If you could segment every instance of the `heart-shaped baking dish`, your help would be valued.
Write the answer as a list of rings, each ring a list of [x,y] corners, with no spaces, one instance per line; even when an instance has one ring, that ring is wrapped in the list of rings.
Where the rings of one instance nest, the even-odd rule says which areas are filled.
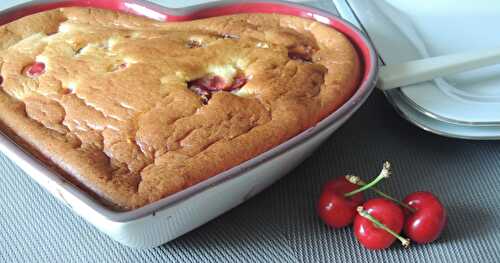
[[[25,151],[4,135],[0,136],[0,150],[18,165],[31,177],[74,211],[100,230],[119,242],[128,246],[144,248],[157,246],[169,241],[201,225],[241,203],[267,187],[287,173],[302,161],[357,110],[367,98],[375,86],[378,68],[376,54],[368,39],[351,24],[329,13],[300,5],[274,1],[255,1],[212,3],[181,9],[172,9],[140,0],[69,0],[65,1],[35,1],[11,8],[0,12],[0,25],[34,13],[61,7],[77,6],[103,8],[136,14],[162,21],[184,21],[240,13],[276,13],[297,16],[315,20],[333,27],[347,36],[357,50],[362,62],[362,80],[354,95],[337,110],[312,127],[270,150],[233,168],[177,193],[143,207],[130,211],[116,211],[105,206],[85,192],[70,183]]]

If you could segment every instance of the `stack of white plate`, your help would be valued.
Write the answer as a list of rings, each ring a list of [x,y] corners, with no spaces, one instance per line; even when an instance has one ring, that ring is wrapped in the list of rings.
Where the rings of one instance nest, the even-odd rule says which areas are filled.
[[[372,41],[379,53],[381,63],[390,64],[465,51],[500,47],[500,1],[483,0],[467,1],[443,0],[424,1],[392,0],[333,0],[341,16],[365,31]],[[388,99],[403,117],[422,128],[444,136],[473,139],[500,139],[500,64],[427,82],[391,90],[386,93]]]

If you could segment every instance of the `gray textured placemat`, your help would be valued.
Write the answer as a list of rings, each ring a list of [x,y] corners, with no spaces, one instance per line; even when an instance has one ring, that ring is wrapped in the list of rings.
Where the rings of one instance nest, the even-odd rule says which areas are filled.
[[[420,262],[494,262],[500,260],[500,229],[497,224],[500,220],[500,142],[453,140],[426,133],[399,118],[377,91],[358,113],[311,157],[293,172],[264,192],[222,216],[162,247],[148,250],[135,250],[124,247],[112,241],[76,216],[36,185],[13,164],[1,155],[0,214],[0,262],[115,262],[198,261],[231,262],[238,261],[327,262],[353,262],[359,260],[393,262],[409,261]],[[450,218],[448,227],[439,241],[429,245],[412,247],[406,250],[396,245],[389,250],[373,252],[364,249],[357,244],[350,228],[334,231],[324,226],[315,215],[314,206],[322,184],[330,178],[350,172],[363,176],[373,176],[379,171],[381,162],[386,159],[393,161],[395,168],[394,176],[382,186],[400,197],[411,191],[422,189],[431,190],[439,196],[448,208]]]
[[[376,92],[353,118],[330,138],[316,153],[293,172],[264,192],[222,216],[162,247],[148,250],[135,250],[117,244],[72,213],[34,183],[10,161],[0,154],[0,262],[163,262],[168,261],[195,262],[352,262],[358,261],[383,262],[498,262],[500,258],[500,229],[496,223],[500,221],[500,142],[468,141],[449,139],[427,133],[402,120],[387,103],[380,93]],[[395,167],[394,176],[381,187],[400,197],[412,191],[424,189],[435,192],[448,207],[450,218],[448,227],[440,240],[430,245],[413,247],[407,250],[397,246],[385,251],[368,251],[359,246],[353,236],[350,228],[334,231],[324,226],[316,217],[314,206],[322,184],[330,178],[344,174],[348,172],[367,177],[375,175],[384,159],[391,160]]]

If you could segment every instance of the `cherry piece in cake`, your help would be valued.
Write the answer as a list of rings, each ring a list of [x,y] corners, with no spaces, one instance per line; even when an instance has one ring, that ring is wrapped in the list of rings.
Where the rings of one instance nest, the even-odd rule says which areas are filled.
[[[197,86],[204,90],[209,91],[213,91],[224,90],[226,85],[226,84],[223,78],[219,76],[207,76],[192,81],[187,84],[190,86]]]
[[[45,64],[41,62],[36,62],[26,67],[25,70],[26,74],[30,77],[37,77],[41,75],[45,72]]]
[[[288,57],[293,60],[299,60],[305,62],[312,62],[312,61],[311,57],[307,54],[296,52],[291,51],[291,52],[288,53]]]
[[[201,97],[204,104],[207,104],[209,99],[211,98],[213,92],[222,91],[233,91],[238,89],[245,85],[247,81],[246,77],[242,75],[237,75],[231,83],[227,83],[222,77],[215,75],[213,76],[207,76],[197,79],[188,82],[188,88],[194,92]]]
[[[197,86],[204,90],[209,91],[232,91],[236,89],[240,88],[246,84],[247,80],[244,76],[240,75],[236,76],[231,83],[227,83],[222,77],[216,75],[214,76],[207,76],[188,82],[188,87]]]

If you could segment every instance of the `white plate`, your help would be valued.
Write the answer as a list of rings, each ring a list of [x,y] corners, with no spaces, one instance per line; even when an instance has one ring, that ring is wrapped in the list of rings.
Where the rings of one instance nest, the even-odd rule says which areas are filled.
[[[414,106],[406,97],[403,93],[398,90],[389,90],[386,94],[389,101],[402,116],[417,126],[423,129],[436,134],[448,137],[467,139],[486,140],[496,140],[500,139],[500,126],[461,125],[442,121],[423,113]]]
[[[333,0],[341,16],[363,29],[370,37],[379,53],[382,63],[392,64],[430,56],[434,56],[475,49],[490,48],[500,46],[500,35],[496,27],[500,22],[500,1],[477,0],[457,3],[449,0],[437,0],[430,2],[394,0]],[[388,99],[403,116],[418,126],[425,129],[444,136],[474,139],[500,139],[500,65],[498,65],[420,84],[416,87],[409,86],[387,92]]]
[[[436,0],[432,1],[379,0],[375,1],[359,0],[347,0],[377,48],[384,63],[391,64],[413,59],[447,54],[464,51],[496,47],[500,46],[500,35],[497,28],[500,23],[500,1],[483,0],[469,1]],[[417,87],[405,87],[401,89],[404,95],[420,109],[443,121],[460,124],[500,126],[500,65],[489,67],[421,84]]]

